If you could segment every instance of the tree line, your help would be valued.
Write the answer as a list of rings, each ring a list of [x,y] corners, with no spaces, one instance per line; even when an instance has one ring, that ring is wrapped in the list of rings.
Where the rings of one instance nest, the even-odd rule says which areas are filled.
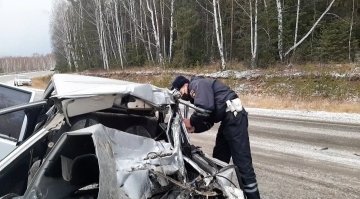
[[[49,70],[55,68],[55,59],[53,55],[51,54],[44,55],[34,54],[33,56],[25,57],[1,57],[0,60],[0,73],[10,73],[27,72],[34,71]]]
[[[157,65],[164,67],[186,67],[211,63],[220,63],[222,71],[226,69],[228,63],[241,62],[252,68],[265,67],[276,63],[339,62],[353,62],[360,53],[360,8],[358,0],[316,0],[310,1],[296,0],[145,0],[57,0],[54,4],[52,16],[52,36],[53,52],[56,59],[56,68],[62,71],[76,71],[97,68],[109,69],[116,68],[123,69],[128,66],[141,66],[146,64]]]

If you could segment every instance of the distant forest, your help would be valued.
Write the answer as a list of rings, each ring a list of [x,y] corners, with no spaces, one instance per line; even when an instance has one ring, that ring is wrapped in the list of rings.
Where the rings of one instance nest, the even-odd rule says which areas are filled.
[[[158,65],[164,67],[189,67],[214,63],[219,63],[219,69],[225,70],[229,63],[240,62],[252,68],[266,67],[270,65],[293,63],[302,64],[311,62],[322,63],[349,63],[360,59],[360,0],[315,0],[311,1],[297,0],[123,0],[56,0],[54,4],[51,23],[53,51],[56,61],[56,68],[61,71],[77,71],[101,68],[106,70],[113,69],[123,69],[129,66]]]
[[[55,68],[55,60],[53,55],[52,54],[44,55],[34,54],[33,56],[23,57],[0,57],[0,74],[3,73],[10,73],[27,72],[34,71],[49,70]]]

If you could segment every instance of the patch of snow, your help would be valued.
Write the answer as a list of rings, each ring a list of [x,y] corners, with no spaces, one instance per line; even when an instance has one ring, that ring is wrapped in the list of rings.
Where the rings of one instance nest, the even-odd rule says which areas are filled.
[[[360,67],[356,67],[352,70],[352,73],[356,74],[354,73],[360,74]]]
[[[289,75],[295,77],[300,77],[304,75],[302,72],[297,72]]]
[[[352,81],[360,80],[360,67],[357,67],[351,71],[348,76],[349,76],[349,80]]]
[[[242,93],[240,94],[248,93],[254,90],[256,88],[253,88],[254,86],[250,84],[240,84],[234,88],[234,91],[237,93]]]
[[[309,111],[287,110],[266,109],[256,108],[246,108],[250,115],[268,116],[272,117],[287,118],[291,119],[310,120],[329,122],[340,123],[344,123],[359,124],[360,126],[360,114],[352,113],[336,113],[321,111]]]
[[[346,74],[342,74],[335,72],[331,72],[330,75],[335,78],[337,79],[341,78],[345,78],[346,76]]]
[[[262,75],[260,70],[251,70],[241,71],[228,70],[224,71],[221,71],[209,74],[203,75],[207,77],[218,78],[228,78],[233,77],[237,79],[248,79],[260,77]]]

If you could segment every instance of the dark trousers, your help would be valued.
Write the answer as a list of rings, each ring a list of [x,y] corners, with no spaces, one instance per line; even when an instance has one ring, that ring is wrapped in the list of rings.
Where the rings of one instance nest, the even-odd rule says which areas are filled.
[[[234,164],[238,167],[239,172],[241,176],[241,182],[244,187],[244,193],[248,199],[256,199],[260,198],[260,196],[257,185],[256,176],[253,168],[252,161],[249,138],[248,133],[248,120],[247,113],[243,108],[242,112],[239,112],[235,118],[234,114],[231,112],[227,112],[226,116],[219,127],[216,139],[216,143],[213,152],[213,157],[228,163],[230,162],[230,159],[232,156]]]

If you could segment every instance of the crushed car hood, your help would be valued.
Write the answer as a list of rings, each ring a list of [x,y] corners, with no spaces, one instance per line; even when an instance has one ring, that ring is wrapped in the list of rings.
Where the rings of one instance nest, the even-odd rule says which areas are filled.
[[[62,98],[77,98],[93,96],[99,95],[120,94],[126,95],[129,94],[144,100],[154,105],[158,105],[173,104],[174,102],[172,95],[169,92],[169,90],[156,87],[152,85],[148,84],[142,84],[119,80],[104,78],[88,76],[68,74],[56,74],[52,77],[52,81],[54,85],[55,91],[52,96],[53,97],[61,99]]]

